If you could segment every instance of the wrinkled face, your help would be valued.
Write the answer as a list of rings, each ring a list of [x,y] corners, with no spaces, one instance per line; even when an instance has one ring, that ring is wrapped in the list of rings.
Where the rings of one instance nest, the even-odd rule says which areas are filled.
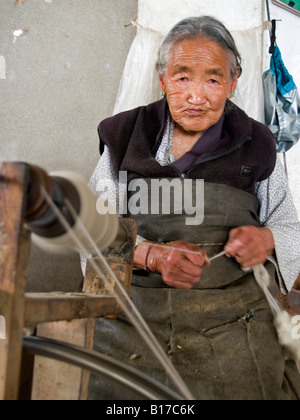
[[[224,111],[226,101],[236,89],[238,73],[233,81],[231,74],[231,58],[227,51],[214,42],[209,40],[200,38],[201,39],[186,40],[179,43],[174,47],[165,73],[161,78],[162,86],[166,94],[171,114],[174,120],[183,131],[190,133],[197,133],[201,134],[219,121]]]

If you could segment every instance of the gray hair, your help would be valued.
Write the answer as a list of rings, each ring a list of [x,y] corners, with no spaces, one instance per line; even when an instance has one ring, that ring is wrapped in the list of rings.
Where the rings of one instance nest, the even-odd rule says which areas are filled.
[[[181,41],[202,38],[210,40],[221,46],[226,51],[230,54],[232,62],[231,69],[231,75],[233,79],[235,78],[239,67],[240,76],[242,72],[242,66],[241,68],[242,59],[231,34],[225,26],[218,20],[209,16],[204,16],[200,17],[193,17],[185,19],[178,23],[169,33],[163,42],[160,49],[157,65],[157,69],[160,76],[164,75],[170,59],[173,48]]]

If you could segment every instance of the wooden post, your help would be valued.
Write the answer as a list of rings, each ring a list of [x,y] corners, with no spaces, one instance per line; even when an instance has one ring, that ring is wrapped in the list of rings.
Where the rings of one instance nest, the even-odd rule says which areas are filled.
[[[24,197],[27,185],[26,178],[27,180],[25,165],[19,164],[3,164],[0,171],[0,314],[5,320],[6,339],[0,339],[0,400],[16,400],[18,396],[19,381],[22,350],[22,340],[24,321],[25,293],[30,247],[30,234],[23,228],[24,205],[26,201]]]

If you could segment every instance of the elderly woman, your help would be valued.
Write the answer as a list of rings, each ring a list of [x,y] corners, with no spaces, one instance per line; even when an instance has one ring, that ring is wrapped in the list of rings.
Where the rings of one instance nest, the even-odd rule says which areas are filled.
[[[161,47],[158,64],[163,99],[150,105],[117,115],[102,122],[99,127],[102,156],[90,183],[91,188],[101,197],[108,178],[113,181],[120,196],[130,198],[130,192],[126,193],[127,186],[119,182],[119,171],[127,171],[127,183],[137,179],[144,179],[151,190],[151,180],[159,179],[204,180],[204,221],[197,225],[187,225],[185,215],[173,210],[171,216],[163,213],[163,198],[159,202],[160,212],[127,212],[126,216],[135,218],[139,234],[134,261],[135,269],[132,284],[132,299],[155,334],[196,399],[298,399],[300,395],[299,373],[294,362],[285,359],[277,337],[270,308],[252,273],[243,269],[263,263],[272,278],[272,292],[279,294],[279,289],[286,293],[291,289],[300,271],[299,224],[284,172],[276,157],[275,139],[268,128],[250,118],[229,100],[234,96],[241,71],[241,58],[231,35],[222,23],[211,17],[189,18],[176,25],[167,36]],[[139,336],[123,315],[116,320],[100,319],[97,324],[96,346],[99,351],[110,354],[172,387],[163,369],[143,345]],[[135,399],[130,393],[95,379],[91,383],[91,398],[110,399]],[[208,259],[226,248],[226,255],[209,264]],[[195,193],[195,184],[191,184],[191,193]],[[130,360],[131,354],[138,354],[137,358]]]

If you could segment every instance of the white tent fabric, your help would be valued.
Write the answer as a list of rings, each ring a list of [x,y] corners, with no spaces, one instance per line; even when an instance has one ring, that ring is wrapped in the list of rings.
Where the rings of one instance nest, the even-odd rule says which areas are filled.
[[[160,95],[160,89],[158,76],[156,72],[156,68],[157,54],[160,46],[163,39],[163,35],[150,29],[142,28],[136,21],[131,23],[137,27],[137,35],[133,42],[129,52],[120,84],[119,90],[114,110],[114,115],[120,112],[136,108],[136,107],[146,105],[159,99]]]
[[[160,89],[158,75],[156,71],[156,64],[158,51],[161,43],[164,37],[164,34],[155,30],[143,27],[136,21],[132,22],[138,29],[138,33],[132,44],[124,70],[120,85],[119,91],[114,110],[114,114],[141,106],[146,105],[159,99]],[[234,37],[243,59],[243,72],[242,76],[239,80],[237,92],[234,102],[248,113],[248,115],[264,123],[264,109],[262,75],[262,37],[264,29],[268,29],[268,22],[267,25],[260,26],[242,31],[231,31]]]

